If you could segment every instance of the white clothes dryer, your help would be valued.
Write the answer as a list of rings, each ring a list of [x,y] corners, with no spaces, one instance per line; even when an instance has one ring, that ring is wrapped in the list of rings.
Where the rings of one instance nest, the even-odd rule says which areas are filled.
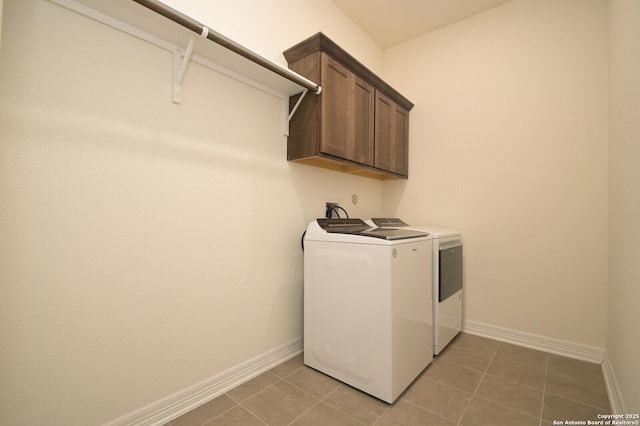
[[[309,366],[386,402],[393,403],[433,359],[432,349],[431,270],[423,266],[430,263],[432,247],[431,238],[425,232],[403,229],[373,229],[359,219],[317,219],[308,226],[304,239],[304,363]]]
[[[432,265],[431,263],[433,290],[432,297],[433,309],[433,355],[438,355],[444,348],[462,329],[463,297],[463,270],[462,253],[463,249],[461,232],[438,227],[409,225],[398,218],[372,218],[366,222],[372,226],[417,230],[430,233],[432,240]]]

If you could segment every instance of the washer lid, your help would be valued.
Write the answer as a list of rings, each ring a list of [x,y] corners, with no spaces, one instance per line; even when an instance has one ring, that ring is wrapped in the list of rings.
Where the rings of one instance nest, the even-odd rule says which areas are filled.
[[[404,227],[409,226],[408,224],[403,221],[399,218],[371,218],[371,220],[376,226],[381,227]]]
[[[324,231],[331,233],[356,234],[367,229],[372,228],[360,219],[349,219],[318,218],[317,222]]]
[[[428,232],[413,230],[389,228],[381,228],[371,227],[360,219],[332,219],[318,218],[317,222],[323,230],[329,233],[351,234],[377,238],[388,240],[396,240],[429,236]]]
[[[372,218],[365,221],[373,226],[410,229],[416,230],[428,233],[434,238],[457,237],[461,235],[460,231],[437,227],[432,226],[414,225],[409,225],[399,218]]]

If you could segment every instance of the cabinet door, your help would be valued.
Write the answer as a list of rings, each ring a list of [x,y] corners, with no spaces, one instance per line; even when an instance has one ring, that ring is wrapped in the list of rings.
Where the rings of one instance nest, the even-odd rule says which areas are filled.
[[[395,111],[394,136],[392,144],[392,151],[391,160],[392,168],[388,170],[397,173],[403,176],[408,176],[408,164],[409,112],[398,105],[396,105]]]
[[[374,153],[374,95],[375,91],[373,87],[327,55],[323,53],[321,57],[321,84],[323,88],[321,99],[320,151],[327,154],[363,164],[373,165]]]
[[[375,118],[375,167],[405,176],[408,176],[408,123],[409,113],[387,97],[376,91]]]

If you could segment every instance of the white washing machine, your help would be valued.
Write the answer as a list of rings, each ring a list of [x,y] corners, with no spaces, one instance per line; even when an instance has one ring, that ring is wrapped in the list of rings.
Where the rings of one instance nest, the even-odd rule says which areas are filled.
[[[309,366],[391,404],[432,361],[432,337],[431,270],[424,265],[429,265],[432,254],[431,237],[424,232],[411,230],[373,229],[360,219],[318,219],[309,225],[304,238],[304,363]]]
[[[416,226],[407,224],[399,218],[372,218],[366,222],[372,226],[389,227],[403,229],[410,229],[427,232],[432,236],[433,254],[432,266],[433,282],[433,352],[437,356],[444,348],[462,329],[462,293],[463,285],[462,262],[462,237],[459,231],[427,226]]]

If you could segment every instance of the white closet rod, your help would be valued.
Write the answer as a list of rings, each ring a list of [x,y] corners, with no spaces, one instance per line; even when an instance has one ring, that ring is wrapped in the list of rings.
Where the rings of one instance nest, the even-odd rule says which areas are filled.
[[[200,35],[206,34],[206,38],[267,69],[317,94],[321,93],[321,87],[315,83],[290,70],[272,62],[228,38],[206,27],[197,21],[166,5],[156,0],[132,0],[135,2],[192,31]]]

